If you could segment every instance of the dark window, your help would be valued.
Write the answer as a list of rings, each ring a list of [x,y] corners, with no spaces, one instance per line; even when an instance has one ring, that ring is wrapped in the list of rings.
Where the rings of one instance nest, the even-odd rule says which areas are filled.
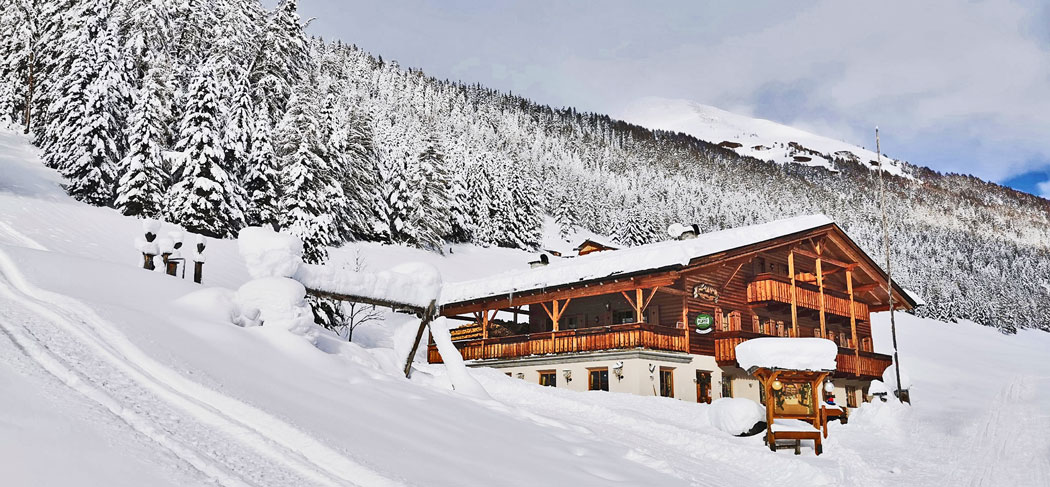
[[[725,398],[732,397],[732,377],[723,374],[721,384],[721,397]]]
[[[613,324],[617,324],[632,323],[636,322],[635,311],[613,311]]]
[[[702,371],[698,370],[696,373],[697,395],[697,402],[711,404],[711,373],[707,371]]]
[[[664,397],[674,397],[673,368],[669,368],[661,367],[659,372],[660,376],[660,395]]]
[[[852,386],[846,386],[845,389],[846,393],[847,407],[853,408],[857,407],[857,391],[856,387]]]
[[[606,367],[601,369],[589,369],[589,390],[594,390],[609,391],[608,370]]]
[[[547,370],[543,371],[539,371],[539,385],[544,386],[556,387],[556,371],[552,370]]]

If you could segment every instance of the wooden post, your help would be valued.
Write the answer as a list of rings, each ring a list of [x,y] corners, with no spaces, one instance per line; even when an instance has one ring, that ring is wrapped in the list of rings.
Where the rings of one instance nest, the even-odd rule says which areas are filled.
[[[823,283],[821,259],[818,257],[815,264],[820,303],[819,301],[819,313],[820,331],[822,339],[827,337],[825,310],[825,299]]]
[[[486,340],[489,336],[488,333],[489,317],[488,310],[482,310],[482,338]]]
[[[640,323],[644,321],[643,312],[643,290],[640,288],[636,289],[635,310],[636,318],[636,322]]]
[[[682,320],[684,329],[685,337],[685,343],[686,351],[691,351],[691,342],[692,330],[688,318],[688,299],[686,296],[682,296]]]
[[[421,322],[419,327],[413,344],[407,358],[404,371],[407,378],[410,378],[411,374],[413,360],[426,328],[436,315],[436,301],[431,301],[427,308],[423,311],[421,318]]]
[[[202,255],[205,248],[205,244],[202,237],[198,237],[198,241],[196,245],[196,253],[194,257],[194,274],[193,278],[195,283],[202,284],[202,279],[203,257]]]
[[[794,252],[793,250],[789,252],[788,261],[788,265],[790,277],[791,289],[791,309],[792,331],[792,336],[797,337],[799,336],[798,330],[797,313],[797,295],[795,277]]]
[[[859,345],[857,333],[854,296],[852,277],[852,270],[847,268],[846,273],[847,289],[849,298],[850,314],[851,336],[853,347],[856,355],[859,355]]]
[[[557,332],[560,328],[559,322],[561,314],[559,307],[559,303],[556,299],[553,302],[553,312],[552,317],[553,327],[553,331]]]

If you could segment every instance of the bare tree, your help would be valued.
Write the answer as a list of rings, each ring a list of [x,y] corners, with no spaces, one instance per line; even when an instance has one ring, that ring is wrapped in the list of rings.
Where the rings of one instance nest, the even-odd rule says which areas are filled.
[[[381,321],[383,314],[373,305],[358,303],[341,301],[338,306],[338,312],[333,327],[341,336],[345,336],[348,341],[352,341],[352,336],[355,329],[360,326],[367,323]],[[359,252],[355,252],[353,263],[349,265],[344,263],[342,268],[349,271],[358,272],[364,271],[366,267],[362,258]]]

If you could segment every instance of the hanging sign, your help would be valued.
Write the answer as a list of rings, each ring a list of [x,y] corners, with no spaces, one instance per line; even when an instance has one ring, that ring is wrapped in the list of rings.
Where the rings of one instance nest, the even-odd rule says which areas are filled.
[[[695,320],[695,324],[697,333],[705,334],[711,332],[713,329],[714,319],[712,315],[706,313],[698,314]]]
[[[717,303],[719,296],[719,292],[715,287],[705,283],[702,283],[694,287],[693,292],[693,297],[711,303]]]

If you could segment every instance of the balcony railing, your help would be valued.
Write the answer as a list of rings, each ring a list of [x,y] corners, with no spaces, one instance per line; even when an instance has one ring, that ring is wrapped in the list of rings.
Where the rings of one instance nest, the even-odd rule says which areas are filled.
[[[836,375],[841,376],[872,379],[881,377],[884,370],[893,363],[890,356],[862,350],[856,353],[852,349],[840,347],[836,360]],[[737,366],[735,351],[736,345],[752,338],[767,336],[762,334],[743,331],[735,331],[717,334],[715,338],[715,360],[720,365],[726,365]]]
[[[790,304],[792,300],[792,288],[790,283],[777,276],[768,275],[760,277],[748,284],[747,291],[748,303],[776,302]],[[845,317],[850,317],[850,300],[831,295],[825,290],[824,299],[824,308],[825,312]],[[796,285],[796,304],[801,307],[816,310],[820,310],[820,293],[800,286]],[[869,309],[865,303],[854,301],[855,317],[860,320],[867,320],[869,316]]]
[[[638,348],[658,350],[687,352],[686,329],[639,323],[535,333],[505,337],[459,341],[454,343],[465,360],[503,359],[550,354]],[[431,344],[428,350],[428,361],[432,363],[441,363],[442,359],[435,346]]]

